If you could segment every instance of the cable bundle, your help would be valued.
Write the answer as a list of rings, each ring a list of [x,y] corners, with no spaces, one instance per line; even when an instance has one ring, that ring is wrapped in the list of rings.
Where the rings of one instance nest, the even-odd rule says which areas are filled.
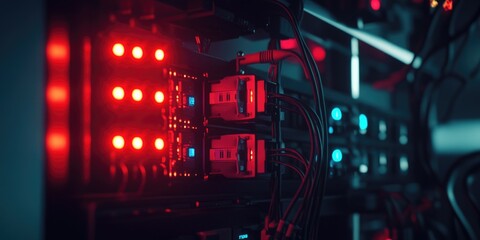
[[[291,169],[299,175],[301,179],[300,185],[291,199],[284,212],[280,214],[282,210],[279,206],[278,192],[280,177],[274,178],[274,189],[268,215],[265,222],[265,229],[276,229],[269,235],[275,239],[319,239],[320,210],[324,194],[328,170],[328,140],[325,102],[320,74],[315,62],[299,29],[299,23],[288,8],[278,0],[266,0],[271,4],[275,5],[283,17],[289,21],[301,50],[300,53],[284,50],[269,50],[258,53],[244,55],[237,58],[237,71],[241,65],[259,63],[276,63],[286,58],[294,58],[302,65],[306,79],[311,83],[314,101],[313,109],[309,106],[295,98],[280,94],[273,93],[269,94],[269,98],[276,100],[275,107],[300,114],[306,122],[310,139],[310,150],[307,159],[296,150],[289,148],[272,149],[270,157],[284,157],[279,160],[272,160],[273,163],[283,165]],[[285,160],[285,158],[301,163],[297,164]]]

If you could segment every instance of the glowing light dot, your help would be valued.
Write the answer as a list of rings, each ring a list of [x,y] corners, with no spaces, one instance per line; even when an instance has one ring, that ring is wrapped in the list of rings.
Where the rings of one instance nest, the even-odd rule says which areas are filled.
[[[143,56],[143,51],[141,47],[137,46],[133,48],[132,51],[132,56],[136,59],[141,59]]]
[[[112,140],[112,145],[113,143],[114,148],[119,149],[123,149],[124,145],[125,147],[125,142],[124,137],[116,135],[118,136],[114,136]]]
[[[188,157],[192,158],[195,157],[195,148],[188,148]]]
[[[372,9],[372,10],[376,11],[380,10],[381,6],[381,0],[370,0],[370,6]]]
[[[113,45],[112,50],[113,54],[116,56],[120,57],[124,55],[125,51],[125,49],[123,45],[119,43],[117,43]]]
[[[133,148],[138,150],[142,148],[143,146],[143,140],[139,137],[134,137],[132,140],[132,146]]]
[[[155,141],[155,147],[157,150],[161,150],[163,149],[165,144],[164,145],[164,140],[161,138],[157,138]]]
[[[195,98],[193,96],[189,96],[188,99],[188,106],[192,107],[195,106]]]
[[[155,52],[155,56],[156,60],[161,61],[164,59],[165,55],[163,50],[161,49],[157,49]]]
[[[360,114],[359,117],[359,129],[362,130],[367,130],[368,126],[368,119],[366,115],[364,114]]]
[[[158,103],[162,103],[164,101],[165,97],[163,92],[161,91],[157,91],[155,94],[155,101]]]
[[[336,121],[340,121],[342,118],[342,111],[337,107],[336,107],[332,109],[331,114],[332,119]]]
[[[125,94],[124,89],[121,87],[115,87],[112,91],[112,95],[114,98],[114,99],[118,100],[122,100],[124,98]]]
[[[50,133],[52,134],[48,134],[46,141],[49,149],[57,151],[65,149],[67,146],[67,136],[63,134],[59,133]]]
[[[56,103],[65,103],[67,100],[68,95],[67,90],[65,87],[59,86],[49,86],[47,89],[47,98],[49,102]]]
[[[132,92],[132,99],[135,101],[141,101],[143,97],[143,94],[141,90],[139,89],[134,89]]]
[[[317,61],[321,61],[325,60],[326,56],[326,52],[324,48],[318,46],[314,46],[312,50],[312,54],[315,60]]]
[[[362,173],[367,173],[368,171],[368,166],[365,164],[361,164],[359,167],[359,172]]]
[[[444,4],[443,5],[444,10],[447,11],[451,11],[453,8],[453,0],[445,0]]]
[[[332,153],[332,160],[335,162],[341,162],[343,158],[343,154],[341,150],[339,149],[335,149]]]

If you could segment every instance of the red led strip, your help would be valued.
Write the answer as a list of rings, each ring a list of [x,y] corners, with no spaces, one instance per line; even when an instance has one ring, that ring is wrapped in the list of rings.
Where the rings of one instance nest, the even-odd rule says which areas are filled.
[[[47,177],[50,182],[56,185],[61,185],[66,182],[68,175],[69,139],[69,95],[70,91],[69,86],[69,62],[70,52],[67,26],[60,24],[52,24],[48,37],[46,48],[47,68],[46,99],[47,109],[46,145],[47,167]]]
[[[86,185],[90,180],[91,154],[91,134],[90,130],[91,124],[91,42],[89,38],[84,38],[84,46],[83,77],[83,146],[83,155],[84,159],[83,164],[83,180]]]

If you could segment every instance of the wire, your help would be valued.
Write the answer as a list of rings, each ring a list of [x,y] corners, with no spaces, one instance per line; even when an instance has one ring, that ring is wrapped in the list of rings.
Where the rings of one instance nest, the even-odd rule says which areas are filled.
[[[292,51],[278,50],[268,50],[263,52],[237,57],[237,71],[240,65],[259,63],[275,63],[289,57],[293,57],[297,59],[302,66],[307,80],[311,83],[314,101],[314,110],[295,99],[290,97],[276,94],[269,96],[296,107],[305,120],[307,124],[310,140],[310,151],[307,160],[302,160],[305,167],[305,176],[302,180],[299,187],[292,198],[277,226],[275,238],[279,238],[283,233],[284,222],[288,220],[293,207],[297,202],[301,193],[304,192],[304,199],[300,204],[294,218],[286,230],[284,237],[289,237],[293,232],[295,223],[301,214],[306,216],[302,218],[303,230],[304,228],[303,237],[306,239],[318,239],[318,230],[313,226],[319,222],[319,211],[310,211],[314,208],[321,209],[321,205],[325,190],[328,168],[328,139],[326,119],[327,119],[323,87],[320,74],[312,55],[299,29],[298,21],[284,4],[276,0],[265,0],[275,5],[282,11],[282,15],[289,21],[296,39],[300,47],[300,54]],[[269,210],[269,216],[272,216],[272,204],[276,197],[272,196],[272,203]],[[302,159],[296,153],[290,152],[297,159]],[[279,175],[275,180],[278,181],[281,179]],[[279,194],[275,191],[282,189],[275,189],[274,194]],[[298,5],[303,7],[303,1]],[[277,104],[281,109],[284,106]],[[273,185],[278,188],[279,185]]]
[[[272,162],[283,165],[291,169],[297,173],[302,179],[305,177],[305,173],[304,173],[299,169],[293,165],[288,163],[283,162],[274,160],[270,161]]]
[[[322,143],[319,127],[319,119],[318,115],[300,102],[292,97],[275,94],[271,94],[272,97],[277,98],[281,100],[297,107],[302,116],[305,118],[311,138],[311,147],[314,146],[313,151],[310,155],[305,176],[308,177],[311,171],[313,175],[310,184],[304,179],[297,190],[286,210],[277,228],[277,239],[280,234],[292,208],[295,204],[301,192],[304,191],[304,201],[301,202],[294,217],[287,230],[286,236],[289,237],[289,236],[293,230],[295,222],[302,213],[305,203],[308,207],[306,208],[310,210],[318,198],[314,198],[312,194],[315,193],[315,188],[318,184],[318,175],[322,172],[320,167],[325,162],[318,158],[321,149]]]
[[[301,162],[305,169],[307,168],[307,163],[303,156],[294,149],[287,148],[284,148],[280,149],[274,149],[270,151],[275,152],[285,152],[290,153],[291,157]],[[277,153],[276,155],[278,155]]]

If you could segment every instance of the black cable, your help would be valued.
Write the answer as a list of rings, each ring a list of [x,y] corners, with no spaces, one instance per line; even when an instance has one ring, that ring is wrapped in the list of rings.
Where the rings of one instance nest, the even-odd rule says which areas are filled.
[[[297,219],[299,218],[300,214],[302,214],[303,206],[304,204],[308,205],[308,209],[312,209],[311,208],[316,205],[312,204],[313,201],[313,203],[319,198],[311,198],[313,192],[314,193],[315,192],[317,184],[316,185],[314,180],[310,187],[309,188],[308,186],[304,193],[304,197],[305,201],[300,205],[291,223],[292,224],[294,224]],[[314,112],[310,110],[309,111],[307,106],[301,106],[302,111],[309,112],[309,114],[315,116],[315,118],[313,118],[318,120],[318,117]],[[321,173],[321,168],[317,167],[313,168],[316,169],[314,179],[317,180],[321,178],[316,177]],[[319,127],[318,121],[314,124],[316,130],[314,131],[318,133],[318,125]],[[322,166],[322,159],[321,159],[316,163]],[[284,96],[285,98],[289,98],[290,97]],[[307,211],[305,212],[309,213],[311,212]],[[317,214],[320,211],[316,211]],[[291,227],[290,225],[289,228]]]
[[[312,119],[309,113],[305,110],[305,106],[304,106],[299,102],[293,98],[286,96],[276,94],[272,94],[272,97],[279,99],[295,106],[298,108],[301,114],[305,119],[307,123],[307,126],[309,130],[309,134],[311,138],[311,150],[317,148],[315,147],[320,146],[320,141],[318,138],[317,134],[311,134],[315,132],[319,133],[316,125],[312,124]],[[314,156],[314,152],[310,152],[312,153],[309,158],[309,164],[305,174],[306,178],[303,180],[298,189],[295,193],[282,218],[282,224],[286,221],[289,214],[298,199],[299,195],[303,190],[305,188],[306,180],[309,176],[311,171],[313,170],[312,166],[315,160]],[[284,225],[280,225],[277,229],[277,233],[280,233]]]
[[[288,163],[283,162],[274,160],[270,161],[272,162],[283,165],[291,169],[297,173],[300,177],[302,180],[305,176],[305,173],[304,173],[299,169],[293,165]]]
[[[321,185],[320,190],[319,197],[315,197],[313,200],[306,199],[309,203],[309,209],[314,205],[320,208],[324,193],[326,180],[326,174],[328,170],[328,164],[326,160],[328,155],[328,144],[327,125],[325,124],[326,112],[323,89],[319,72],[314,60],[299,30],[298,23],[286,6],[277,1],[271,0],[268,1],[278,6],[283,11],[290,23],[294,32],[295,37],[300,45],[303,60],[305,65],[307,65],[312,77],[312,81],[311,81],[315,105],[315,112],[319,113],[321,117],[317,117],[320,128],[316,135],[319,135],[322,140],[316,143],[322,143],[315,146],[320,148],[320,154],[310,155],[310,165],[313,159],[321,165],[315,168],[319,170],[315,172],[313,178],[312,191],[309,191],[308,194],[314,194],[318,192],[318,188],[313,187],[319,184]],[[306,230],[304,233],[305,238],[311,239],[316,238],[316,231],[311,229],[310,219],[311,217],[311,211],[307,211],[308,217],[305,226]],[[318,218],[320,216],[314,213],[313,220],[315,222]],[[306,174],[307,178],[310,174]],[[304,182],[301,186],[305,186]],[[323,179],[321,176],[323,172]],[[299,191],[295,194],[298,195]],[[315,144],[313,141],[311,144]],[[310,127],[311,132],[312,127]]]
[[[281,153],[286,152],[295,156],[295,159],[299,161],[305,168],[306,170],[307,166],[307,163],[303,156],[297,151],[293,149],[287,148],[284,148],[280,149],[274,149],[270,151],[275,152],[279,152]]]

